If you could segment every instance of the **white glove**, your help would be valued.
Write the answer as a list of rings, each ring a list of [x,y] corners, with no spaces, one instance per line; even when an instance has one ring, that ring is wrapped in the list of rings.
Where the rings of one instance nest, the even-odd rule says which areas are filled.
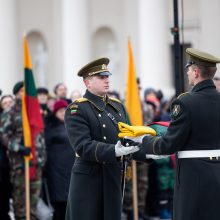
[[[169,157],[169,155],[158,155],[150,154],[146,154],[146,158],[149,159],[153,159],[158,160],[156,159],[161,159]]]
[[[122,145],[120,141],[119,140],[115,146],[115,153],[116,157],[120,157],[121,156],[130,154],[138,151],[139,149],[139,147],[137,146],[130,146],[126,147]]]
[[[135,137],[132,137],[126,136],[123,138],[134,141],[135,142],[142,143],[143,138],[148,135],[145,135],[147,134],[139,136]]]

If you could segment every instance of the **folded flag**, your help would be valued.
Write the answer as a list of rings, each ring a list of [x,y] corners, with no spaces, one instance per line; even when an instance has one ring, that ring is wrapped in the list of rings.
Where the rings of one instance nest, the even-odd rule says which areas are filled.
[[[156,131],[158,137],[159,136],[163,136],[165,134],[170,123],[171,122],[155,122],[148,125],[148,126],[152,128]],[[170,158],[169,160],[170,155],[156,155],[146,154],[146,158],[151,159],[152,159],[156,160],[159,164],[164,163],[165,160],[165,163],[167,163],[167,159],[169,162]],[[163,160],[161,160],[162,158]]]
[[[170,123],[171,122],[155,122],[148,125],[148,126],[156,131],[156,136],[163,136],[165,134]]]
[[[121,138],[124,138],[126,136],[131,137],[135,137],[147,134],[149,134],[153,136],[157,135],[156,134],[156,131],[152,128],[148,126],[131,126],[127,124],[120,122],[119,121],[118,125],[120,133],[117,135]]]

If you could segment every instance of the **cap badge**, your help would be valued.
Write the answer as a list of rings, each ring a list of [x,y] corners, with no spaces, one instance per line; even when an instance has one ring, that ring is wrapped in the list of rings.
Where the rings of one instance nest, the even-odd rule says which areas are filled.
[[[102,65],[102,70],[103,70],[107,69],[107,65],[105,64]]]

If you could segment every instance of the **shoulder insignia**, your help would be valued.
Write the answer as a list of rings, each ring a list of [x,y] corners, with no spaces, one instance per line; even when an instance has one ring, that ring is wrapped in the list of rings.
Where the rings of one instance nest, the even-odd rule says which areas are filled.
[[[186,92],[181,94],[176,98],[178,99],[184,96],[189,94],[189,92]]]
[[[86,98],[81,98],[77,99],[73,102],[76,103],[78,102],[79,103],[88,101],[88,99]]]
[[[71,104],[69,108],[72,109],[77,109],[78,108],[78,104],[72,103],[74,104]]]
[[[71,115],[75,115],[77,113],[77,109],[71,109]]]
[[[180,105],[174,105],[172,111],[172,115],[175,117],[179,115],[180,111]]]
[[[74,102],[69,105],[69,110],[70,108],[71,115],[75,115],[77,113],[78,107],[78,103],[84,102],[88,100],[85,98],[81,98],[74,101]]]
[[[72,103],[69,107],[71,115],[75,115],[77,112],[78,108],[78,104],[74,103]]]
[[[116,102],[121,103],[121,101],[120,100],[115,98],[109,97],[109,99]]]
[[[183,110],[181,105],[179,104],[175,104],[172,106],[171,113],[171,118],[176,119],[182,114]]]

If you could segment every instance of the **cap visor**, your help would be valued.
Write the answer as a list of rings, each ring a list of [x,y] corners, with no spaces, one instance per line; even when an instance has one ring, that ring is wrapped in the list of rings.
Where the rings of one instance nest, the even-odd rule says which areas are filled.
[[[104,72],[102,72],[97,75],[104,76],[108,76],[112,75],[110,72],[106,71]]]

